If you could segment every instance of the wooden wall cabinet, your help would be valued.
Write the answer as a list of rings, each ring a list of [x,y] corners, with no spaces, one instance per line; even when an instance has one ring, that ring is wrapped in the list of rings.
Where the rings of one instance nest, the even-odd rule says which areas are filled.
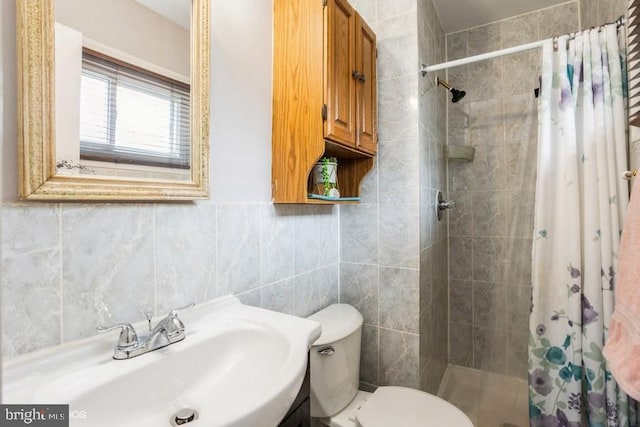
[[[374,33],[346,0],[274,0],[274,68],[272,154],[272,198],[274,203],[335,203],[341,200],[324,201],[308,198],[310,173],[315,163],[324,156],[338,157],[338,183],[342,198],[360,197],[360,182],[373,166],[377,148],[377,123],[376,38]]]

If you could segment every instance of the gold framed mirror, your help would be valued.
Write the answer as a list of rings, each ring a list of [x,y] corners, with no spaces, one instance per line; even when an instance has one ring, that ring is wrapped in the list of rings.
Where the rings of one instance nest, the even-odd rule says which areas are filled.
[[[125,15],[131,21],[117,23],[136,32],[145,42],[163,40],[158,53],[176,62],[181,55],[183,71],[170,70],[172,63],[157,65],[156,61],[126,52],[134,43],[126,42],[114,47],[100,39],[94,30],[107,14],[94,9],[86,32],[70,23],[76,18],[65,17],[66,22],[57,22],[67,4],[74,1],[79,3],[65,9],[77,11],[80,4],[96,3],[83,0],[17,0],[18,129],[19,197],[28,200],[189,200],[209,198],[209,114],[210,0],[183,0],[188,10],[178,11],[170,9],[180,2],[157,0],[119,0],[99,3],[114,9],[116,3],[133,2],[136,10],[151,9],[155,22],[173,21],[166,25],[186,28],[187,32],[182,46],[169,55],[167,41],[182,39],[178,36],[167,37],[167,28],[159,29],[157,35],[149,34],[155,26],[141,24],[139,16],[133,29],[130,12]],[[122,35],[113,22],[105,26],[115,35]],[[141,51],[153,51],[143,42]],[[136,112],[143,112],[145,117],[132,116]],[[71,41],[60,40],[65,33]]]

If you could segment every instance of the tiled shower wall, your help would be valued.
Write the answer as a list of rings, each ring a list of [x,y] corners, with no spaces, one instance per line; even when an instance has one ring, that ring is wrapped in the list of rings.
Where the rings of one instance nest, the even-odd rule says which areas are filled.
[[[580,7],[581,27],[584,29],[601,25],[607,23],[613,22],[621,16],[625,15],[627,4],[627,0],[580,0]]]
[[[448,145],[473,145],[476,150],[474,162],[449,161],[449,195],[458,205],[449,215],[450,223],[450,363],[521,377],[526,377],[531,259],[537,140],[537,105],[533,90],[537,85],[540,51],[534,50],[454,68],[448,71],[448,80],[455,88],[467,90],[467,96],[458,104],[449,104],[448,131]],[[448,61],[518,45],[574,31],[579,28],[579,2],[572,2],[446,36]]]
[[[439,382],[446,358],[446,290],[446,226],[435,227],[433,209],[421,211],[424,196],[429,202],[433,199],[431,184],[444,183],[445,167],[441,154],[441,146],[444,142],[444,120],[436,130],[435,123],[427,124],[426,109],[438,109],[435,91],[427,92],[417,72],[419,59],[424,62],[426,56],[444,58],[444,35],[430,0],[359,0],[352,3],[373,27],[378,39],[379,151],[376,168],[367,176],[363,185],[363,199],[359,205],[341,206],[341,301],[352,304],[363,313],[364,319],[361,365],[361,382],[370,385],[402,385],[417,388],[421,386],[421,375],[428,360],[437,360],[440,372],[428,380]],[[427,336],[431,345],[435,352],[427,354],[424,343]],[[429,317],[427,311],[437,306],[438,311]],[[432,288],[438,291],[423,299]],[[437,384],[426,385],[422,385],[432,390]],[[445,114],[441,104],[441,118]],[[421,247],[425,250],[421,261]]]
[[[448,363],[448,255],[447,214],[438,222],[435,208],[436,192],[441,189],[446,195],[446,160],[444,156],[444,147],[446,143],[446,119],[448,92],[436,86],[433,74],[426,76],[419,75],[419,100],[419,142],[420,254],[420,389],[436,394]],[[446,55],[445,34],[431,0],[418,2],[419,59],[421,64],[435,64],[445,61]],[[440,77],[445,78],[444,72],[440,72]]]

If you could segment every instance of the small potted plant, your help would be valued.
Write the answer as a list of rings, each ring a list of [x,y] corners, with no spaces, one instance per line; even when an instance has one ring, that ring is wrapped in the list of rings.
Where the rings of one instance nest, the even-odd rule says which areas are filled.
[[[338,165],[336,157],[324,157],[314,166],[313,173],[313,182],[316,193],[327,197],[338,198],[340,197],[337,180],[337,167]]]

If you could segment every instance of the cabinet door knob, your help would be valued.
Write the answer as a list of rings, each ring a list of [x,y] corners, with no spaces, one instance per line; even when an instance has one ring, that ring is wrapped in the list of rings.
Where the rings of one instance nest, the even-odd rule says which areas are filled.
[[[361,74],[358,70],[354,70],[352,73],[352,75],[357,81],[361,83],[365,83],[366,79],[366,77],[362,72]]]

